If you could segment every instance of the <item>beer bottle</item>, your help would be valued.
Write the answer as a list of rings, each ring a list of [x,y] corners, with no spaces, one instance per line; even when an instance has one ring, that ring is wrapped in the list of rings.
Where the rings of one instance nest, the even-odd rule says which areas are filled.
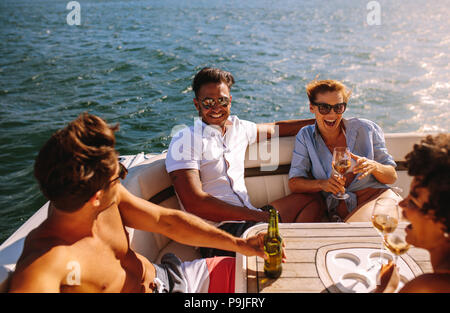
[[[282,269],[282,239],[279,234],[278,219],[278,212],[274,207],[270,207],[269,210],[270,215],[267,234],[265,235],[264,242],[264,248],[265,252],[268,257],[264,262],[264,270],[266,277],[273,278],[277,278],[281,275]]]

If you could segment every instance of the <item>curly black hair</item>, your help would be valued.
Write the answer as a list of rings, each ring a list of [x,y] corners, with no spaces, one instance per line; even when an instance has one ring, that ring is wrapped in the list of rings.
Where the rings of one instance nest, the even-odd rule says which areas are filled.
[[[434,136],[429,135],[418,144],[415,144],[413,150],[405,156],[407,162],[408,174],[415,177],[418,182],[417,187],[425,187],[430,191],[429,201],[422,206],[421,210],[425,215],[431,211],[436,221],[441,221],[446,227],[447,233],[450,229],[450,134],[439,134]],[[414,189],[410,193],[415,196]]]

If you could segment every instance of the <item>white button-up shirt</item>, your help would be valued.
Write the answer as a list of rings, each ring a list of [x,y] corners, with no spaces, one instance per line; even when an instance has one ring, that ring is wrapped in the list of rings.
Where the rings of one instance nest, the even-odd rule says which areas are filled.
[[[227,119],[233,124],[228,125],[224,137],[218,127],[209,126],[199,119],[194,122],[194,126],[181,130],[172,138],[165,161],[167,171],[170,172],[181,169],[199,169],[203,191],[223,201],[236,206],[243,206],[257,210],[250,202],[244,179],[244,163],[247,146],[257,141],[257,127],[255,123],[243,120],[239,120],[237,116],[231,116]],[[207,221],[217,226],[224,223],[216,223]]]

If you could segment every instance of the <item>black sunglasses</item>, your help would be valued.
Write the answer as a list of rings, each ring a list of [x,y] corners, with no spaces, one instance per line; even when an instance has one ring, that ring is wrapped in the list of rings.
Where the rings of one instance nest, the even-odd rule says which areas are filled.
[[[125,166],[121,163],[119,161],[119,170],[118,177],[117,177],[112,180],[108,182],[108,185],[112,184],[114,182],[119,179],[125,179],[128,173],[128,171]]]
[[[215,105],[216,101],[212,98],[205,98],[200,101],[200,102],[205,109],[210,109]],[[219,97],[217,100],[217,102],[220,106],[225,107],[227,107],[230,103],[230,99],[227,97]]]
[[[326,115],[327,114],[333,109],[336,114],[342,114],[345,112],[347,103],[345,102],[340,103],[333,105],[332,105],[325,103],[316,103],[311,101],[312,106],[313,105],[318,106],[319,111],[322,115]]]

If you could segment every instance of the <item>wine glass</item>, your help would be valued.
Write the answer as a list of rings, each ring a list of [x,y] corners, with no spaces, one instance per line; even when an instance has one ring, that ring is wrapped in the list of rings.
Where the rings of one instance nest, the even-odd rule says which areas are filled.
[[[351,157],[349,151],[347,147],[335,147],[333,151],[333,153],[332,166],[335,173],[342,179],[344,174],[346,173],[351,166]],[[343,200],[348,199],[349,195],[345,193],[340,192],[335,195],[336,194],[332,194],[332,196],[336,199]]]
[[[394,254],[394,264],[397,265],[398,256],[403,254],[407,252],[410,248],[410,244],[406,242],[406,233],[404,228],[397,228],[394,232],[386,234],[383,241],[385,246]]]
[[[394,232],[398,224],[398,203],[395,199],[389,198],[381,198],[377,199],[373,208],[372,214],[371,218],[373,225],[383,239],[388,234]],[[382,264],[381,257],[384,250],[384,246],[382,242],[381,246],[379,259],[379,263]]]

